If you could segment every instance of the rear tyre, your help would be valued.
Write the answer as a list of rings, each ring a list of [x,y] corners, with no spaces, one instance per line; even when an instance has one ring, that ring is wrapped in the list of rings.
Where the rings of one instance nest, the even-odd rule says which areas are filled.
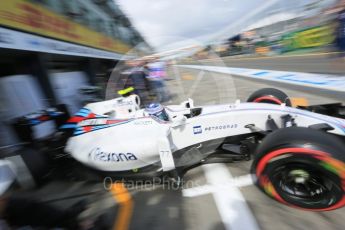
[[[257,149],[255,158],[251,170],[256,179],[256,183],[259,188],[270,197],[275,200],[287,205],[306,210],[319,211],[328,211],[343,207],[345,203],[345,157],[344,153],[345,145],[342,140],[337,137],[322,131],[299,127],[291,127],[278,130],[266,136],[261,144]]]
[[[292,106],[291,101],[287,95],[282,91],[274,88],[263,88],[251,94],[247,100],[247,102],[266,103],[273,104],[277,104],[279,105],[284,103],[288,106]]]

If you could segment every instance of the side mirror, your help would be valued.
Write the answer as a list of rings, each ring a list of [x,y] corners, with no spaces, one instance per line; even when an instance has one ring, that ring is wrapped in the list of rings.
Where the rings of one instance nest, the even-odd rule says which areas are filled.
[[[177,115],[171,118],[172,122],[172,127],[176,127],[182,125],[186,123],[187,119],[184,115]]]
[[[183,101],[180,105],[186,108],[194,108],[194,102],[190,97],[187,101]]]
[[[188,108],[194,108],[194,103],[193,99],[189,98],[188,101],[190,107]]]

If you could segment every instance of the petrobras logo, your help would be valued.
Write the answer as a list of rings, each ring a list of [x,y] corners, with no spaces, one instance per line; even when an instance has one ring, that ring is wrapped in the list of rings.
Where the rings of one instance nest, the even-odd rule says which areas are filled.
[[[194,126],[193,129],[193,133],[196,134],[201,134],[202,132],[202,128],[199,124],[199,126]]]
[[[223,124],[225,125],[221,125],[213,126],[205,127],[204,131],[218,131],[228,129],[234,129],[238,127],[238,125],[236,124]]]
[[[136,161],[137,159],[137,157],[132,153],[124,153],[106,152],[103,151],[98,147],[90,151],[89,155],[89,159],[94,161],[109,162],[117,162]]]

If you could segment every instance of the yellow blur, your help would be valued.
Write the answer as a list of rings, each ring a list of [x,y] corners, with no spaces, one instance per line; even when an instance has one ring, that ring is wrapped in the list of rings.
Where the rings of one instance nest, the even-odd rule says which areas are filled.
[[[10,1],[0,1],[0,25],[33,33],[53,38],[75,43],[124,54],[129,51],[130,47],[118,40],[116,40],[107,36],[92,30],[86,27],[70,21],[65,17],[52,12],[44,7],[22,0],[12,0]]]

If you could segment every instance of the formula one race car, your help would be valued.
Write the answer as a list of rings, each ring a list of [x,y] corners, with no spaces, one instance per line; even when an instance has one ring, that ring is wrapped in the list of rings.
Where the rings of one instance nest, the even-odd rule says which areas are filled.
[[[217,162],[234,162],[254,158],[251,171],[259,188],[273,199],[291,206],[308,210],[325,211],[339,208],[345,206],[345,105],[335,104],[292,108],[290,100],[286,94],[276,89],[266,88],[253,93],[249,98],[247,103],[240,103],[195,107],[191,99],[178,105],[168,106],[153,104],[146,109],[130,108],[125,113],[117,112],[117,105],[112,108],[115,112],[109,114],[107,110],[109,101],[84,107],[61,127],[62,132],[69,134],[63,151],[85,167],[100,175],[127,178],[167,176],[178,181],[188,169],[203,164]]]

